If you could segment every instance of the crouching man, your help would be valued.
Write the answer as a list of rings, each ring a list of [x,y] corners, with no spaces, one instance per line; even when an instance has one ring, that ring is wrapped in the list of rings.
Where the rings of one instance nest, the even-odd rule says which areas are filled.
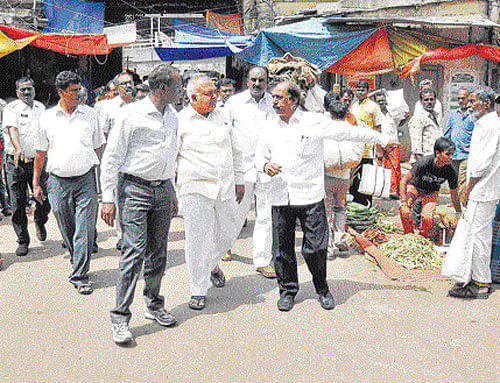
[[[402,181],[400,189],[401,197],[399,209],[401,220],[405,234],[415,232],[415,224],[412,218],[412,210],[417,199],[421,202],[421,224],[417,231],[422,236],[427,237],[433,225],[433,219],[439,196],[439,191],[442,184],[447,180],[450,190],[450,196],[457,215],[461,214],[461,209],[457,190],[458,184],[457,176],[451,164],[451,162],[455,149],[455,144],[448,138],[442,137],[437,139],[434,145],[434,155],[424,156],[415,162],[411,170]],[[457,216],[455,222],[459,220]]]
[[[373,130],[351,126],[343,127],[334,126],[329,118],[321,114],[304,112],[298,109],[300,102],[300,90],[294,83],[282,82],[272,90],[273,106],[278,116],[266,122],[259,140],[255,160],[256,169],[268,175],[260,174],[264,181],[267,176],[269,182],[269,196],[272,207],[273,253],[280,294],[277,304],[280,311],[290,311],[294,305],[294,299],[299,289],[297,273],[297,261],[295,253],[295,226],[298,217],[304,234],[302,254],[313,278],[313,283],[322,308],[327,310],[335,308],[334,300],[326,281],[326,263],[328,239],[328,227],[324,199],[324,139],[329,138],[340,141],[355,141],[379,143],[386,147],[390,140],[385,136]]]

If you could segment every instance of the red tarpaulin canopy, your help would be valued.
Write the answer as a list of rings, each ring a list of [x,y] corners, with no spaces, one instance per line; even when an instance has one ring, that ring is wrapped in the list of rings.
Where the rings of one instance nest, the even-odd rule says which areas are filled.
[[[334,64],[325,70],[344,75],[351,75],[376,74],[373,72],[388,72],[394,69],[392,54],[385,28],[381,27],[361,44],[358,48],[354,49]]]
[[[109,45],[107,41],[106,35],[87,35],[77,34],[73,35],[65,34],[43,34],[38,32],[10,27],[4,25],[0,25],[0,30],[14,40],[18,40],[34,36],[38,36],[30,45],[45,49],[54,51],[65,54],[84,55],[104,55],[109,53],[114,48],[122,45]]]
[[[433,50],[430,50],[406,64],[402,70],[401,77],[405,78],[410,75],[412,77],[418,73],[420,68],[420,63],[432,60],[455,60],[476,55],[492,61],[500,62],[500,47],[481,44],[470,44],[452,48],[445,48],[441,47]]]

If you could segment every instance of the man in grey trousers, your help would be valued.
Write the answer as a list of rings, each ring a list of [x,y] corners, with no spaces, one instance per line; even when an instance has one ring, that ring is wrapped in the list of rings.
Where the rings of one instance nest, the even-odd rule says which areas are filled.
[[[111,311],[112,332],[113,340],[118,344],[127,344],[134,340],[129,328],[131,313],[129,308],[133,300],[135,288],[143,263],[145,287],[143,293],[147,309],[144,314],[147,319],[154,320],[164,326],[174,326],[177,320],[164,307],[164,299],[160,294],[161,280],[166,267],[167,243],[170,222],[177,205],[172,181],[174,177],[177,148],[177,115],[171,104],[179,97],[181,86],[181,78],[177,70],[168,65],[160,65],[153,70],[149,77],[150,93],[146,98],[122,107],[122,118],[111,131],[101,165],[102,204],[101,218],[112,227],[116,209],[114,203],[117,196],[123,238],[122,251],[119,266],[120,273],[116,293],[116,306]]]

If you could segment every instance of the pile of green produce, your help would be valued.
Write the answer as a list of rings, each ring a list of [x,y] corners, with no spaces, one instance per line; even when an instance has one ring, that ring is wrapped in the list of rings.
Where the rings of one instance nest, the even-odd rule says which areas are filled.
[[[368,228],[374,226],[378,222],[379,212],[377,208],[373,207],[369,208],[363,205],[353,202],[351,202],[346,205],[345,217],[346,215],[346,225],[350,227],[359,232],[362,232]]]
[[[437,252],[432,242],[425,238],[417,234],[407,234],[397,238],[393,238],[387,242],[379,246],[379,249],[383,251],[388,257],[408,269],[435,269],[441,267],[444,257]]]

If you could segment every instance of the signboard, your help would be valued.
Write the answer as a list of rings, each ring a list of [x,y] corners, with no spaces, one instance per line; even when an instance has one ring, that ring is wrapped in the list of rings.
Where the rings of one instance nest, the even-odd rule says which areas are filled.
[[[473,89],[478,83],[477,73],[472,72],[456,72],[451,75],[449,84],[450,110],[454,110],[458,108],[458,102],[457,95],[458,91],[462,88]]]

